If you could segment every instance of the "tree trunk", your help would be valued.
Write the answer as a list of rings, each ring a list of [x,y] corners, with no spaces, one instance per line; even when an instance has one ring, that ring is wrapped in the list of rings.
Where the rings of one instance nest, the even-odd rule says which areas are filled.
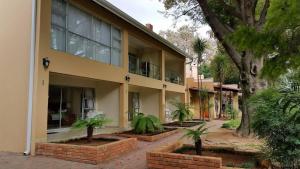
[[[197,155],[201,155],[202,153],[202,144],[201,137],[196,143],[195,141],[195,145],[196,153]]]
[[[255,94],[255,92],[259,89],[265,88],[267,85],[265,81],[261,79],[258,78],[258,72],[261,70],[263,63],[262,59],[255,59],[252,53],[250,52],[245,51],[242,55],[242,68],[240,71],[241,79],[242,101],[242,117],[240,126],[237,129],[237,133],[241,136],[248,136],[251,132],[250,124],[251,124],[250,118],[251,116],[251,110],[247,102],[250,97]]]
[[[88,126],[87,129],[87,140],[88,142],[92,142],[93,136],[93,132],[94,128],[90,126]]]
[[[199,111],[199,115],[200,119],[202,119],[201,104],[201,98],[200,93],[201,95],[200,88],[200,80],[198,72],[197,74],[197,78],[198,92],[198,97],[199,101],[198,99]],[[199,69],[199,65],[198,63],[198,67]]]

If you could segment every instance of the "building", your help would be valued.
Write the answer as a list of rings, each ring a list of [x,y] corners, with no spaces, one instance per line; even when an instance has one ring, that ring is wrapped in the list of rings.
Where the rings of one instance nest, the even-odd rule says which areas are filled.
[[[21,1],[6,1],[1,4],[0,13],[2,24],[0,31],[2,52],[0,65],[1,85],[0,91],[2,98],[0,102],[1,115],[0,122],[0,151],[4,151],[34,153],[35,143],[49,141],[49,136],[68,131],[75,119],[84,118],[89,110],[104,114],[113,121],[109,127],[117,129],[126,129],[132,118],[132,113],[137,111],[158,116],[161,120],[165,121],[166,112],[172,109],[171,102],[175,100],[184,102],[186,98],[185,89],[185,53],[106,1],[101,0],[23,0]]]

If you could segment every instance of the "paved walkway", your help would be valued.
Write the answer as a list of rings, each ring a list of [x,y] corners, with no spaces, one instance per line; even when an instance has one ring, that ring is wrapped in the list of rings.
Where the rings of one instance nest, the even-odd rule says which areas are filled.
[[[103,164],[95,165],[84,164],[80,163],[61,160],[50,158],[38,156],[32,156],[26,157],[21,154],[10,153],[0,152],[0,169],[146,169],[146,152],[151,150],[162,145],[178,141],[182,134],[181,132],[176,134],[168,137],[158,141],[152,143],[148,142],[139,141],[138,145],[138,149],[132,152],[123,155],[115,159]],[[221,124],[222,126],[223,121],[216,120],[208,123],[207,125],[210,126],[209,131],[210,133],[204,138],[206,143],[211,144],[226,144],[226,140],[231,144],[233,144],[229,141],[233,139],[230,138],[233,137],[232,132],[229,131],[231,134],[227,134],[225,139],[213,139],[222,135],[219,131]],[[244,144],[252,143],[253,141],[251,139]],[[235,142],[238,140],[234,140],[234,144]]]

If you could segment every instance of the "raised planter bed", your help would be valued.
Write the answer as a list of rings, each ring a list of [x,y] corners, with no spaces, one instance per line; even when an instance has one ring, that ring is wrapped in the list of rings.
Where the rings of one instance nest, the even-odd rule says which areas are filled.
[[[36,154],[60,159],[79,162],[93,164],[97,164],[106,160],[114,158],[120,155],[133,150],[137,148],[137,138],[117,138],[119,139],[111,138],[107,138],[96,137],[92,143],[87,143],[82,139],[72,140],[64,142],[54,143],[36,143]]]
[[[202,122],[198,121],[186,121],[182,123],[182,125],[180,125],[180,123],[177,121],[169,123],[167,123],[163,124],[164,127],[175,128],[182,128],[193,127],[198,125]]]
[[[121,133],[116,133],[116,135],[124,137],[135,138],[137,138],[139,140],[151,142],[157,141],[158,140],[169,136],[178,132],[180,130],[169,128],[165,128],[164,131],[160,132],[158,132],[147,134],[135,134],[132,130],[123,132]]]
[[[148,169],[170,168],[171,169],[189,168],[202,169],[215,169],[226,168],[226,164],[229,167],[238,167],[241,164],[249,165],[250,159],[255,165],[259,162],[253,161],[255,158],[255,153],[251,152],[244,152],[236,151],[232,148],[216,147],[203,147],[203,154],[200,156],[196,155],[192,145],[185,145],[179,142],[171,144],[162,147],[151,152],[147,152],[147,163]],[[260,167],[254,166],[258,168]]]

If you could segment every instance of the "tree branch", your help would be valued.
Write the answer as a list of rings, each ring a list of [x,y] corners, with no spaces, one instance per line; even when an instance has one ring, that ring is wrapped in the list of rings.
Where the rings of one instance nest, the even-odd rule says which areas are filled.
[[[204,17],[205,15],[206,20],[210,26],[216,37],[222,44],[225,49],[228,53],[231,58],[238,68],[240,71],[241,69],[241,59],[240,55],[235,49],[232,45],[225,41],[225,36],[230,32],[218,19],[215,15],[209,8],[208,3],[207,5],[207,0],[197,0],[202,10]]]
[[[241,21],[243,18],[239,9],[236,8],[227,4],[224,0],[219,0],[216,2],[218,2],[224,7],[225,11],[232,15],[233,16],[234,16],[240,19]]]
[[[268,9],[270,5],[270,0],[265,0],[265,2],[262,10],[260,14],[260,17],[256,24],[256,27],[260,29],[264,23],[265,23],[268,10]]]

